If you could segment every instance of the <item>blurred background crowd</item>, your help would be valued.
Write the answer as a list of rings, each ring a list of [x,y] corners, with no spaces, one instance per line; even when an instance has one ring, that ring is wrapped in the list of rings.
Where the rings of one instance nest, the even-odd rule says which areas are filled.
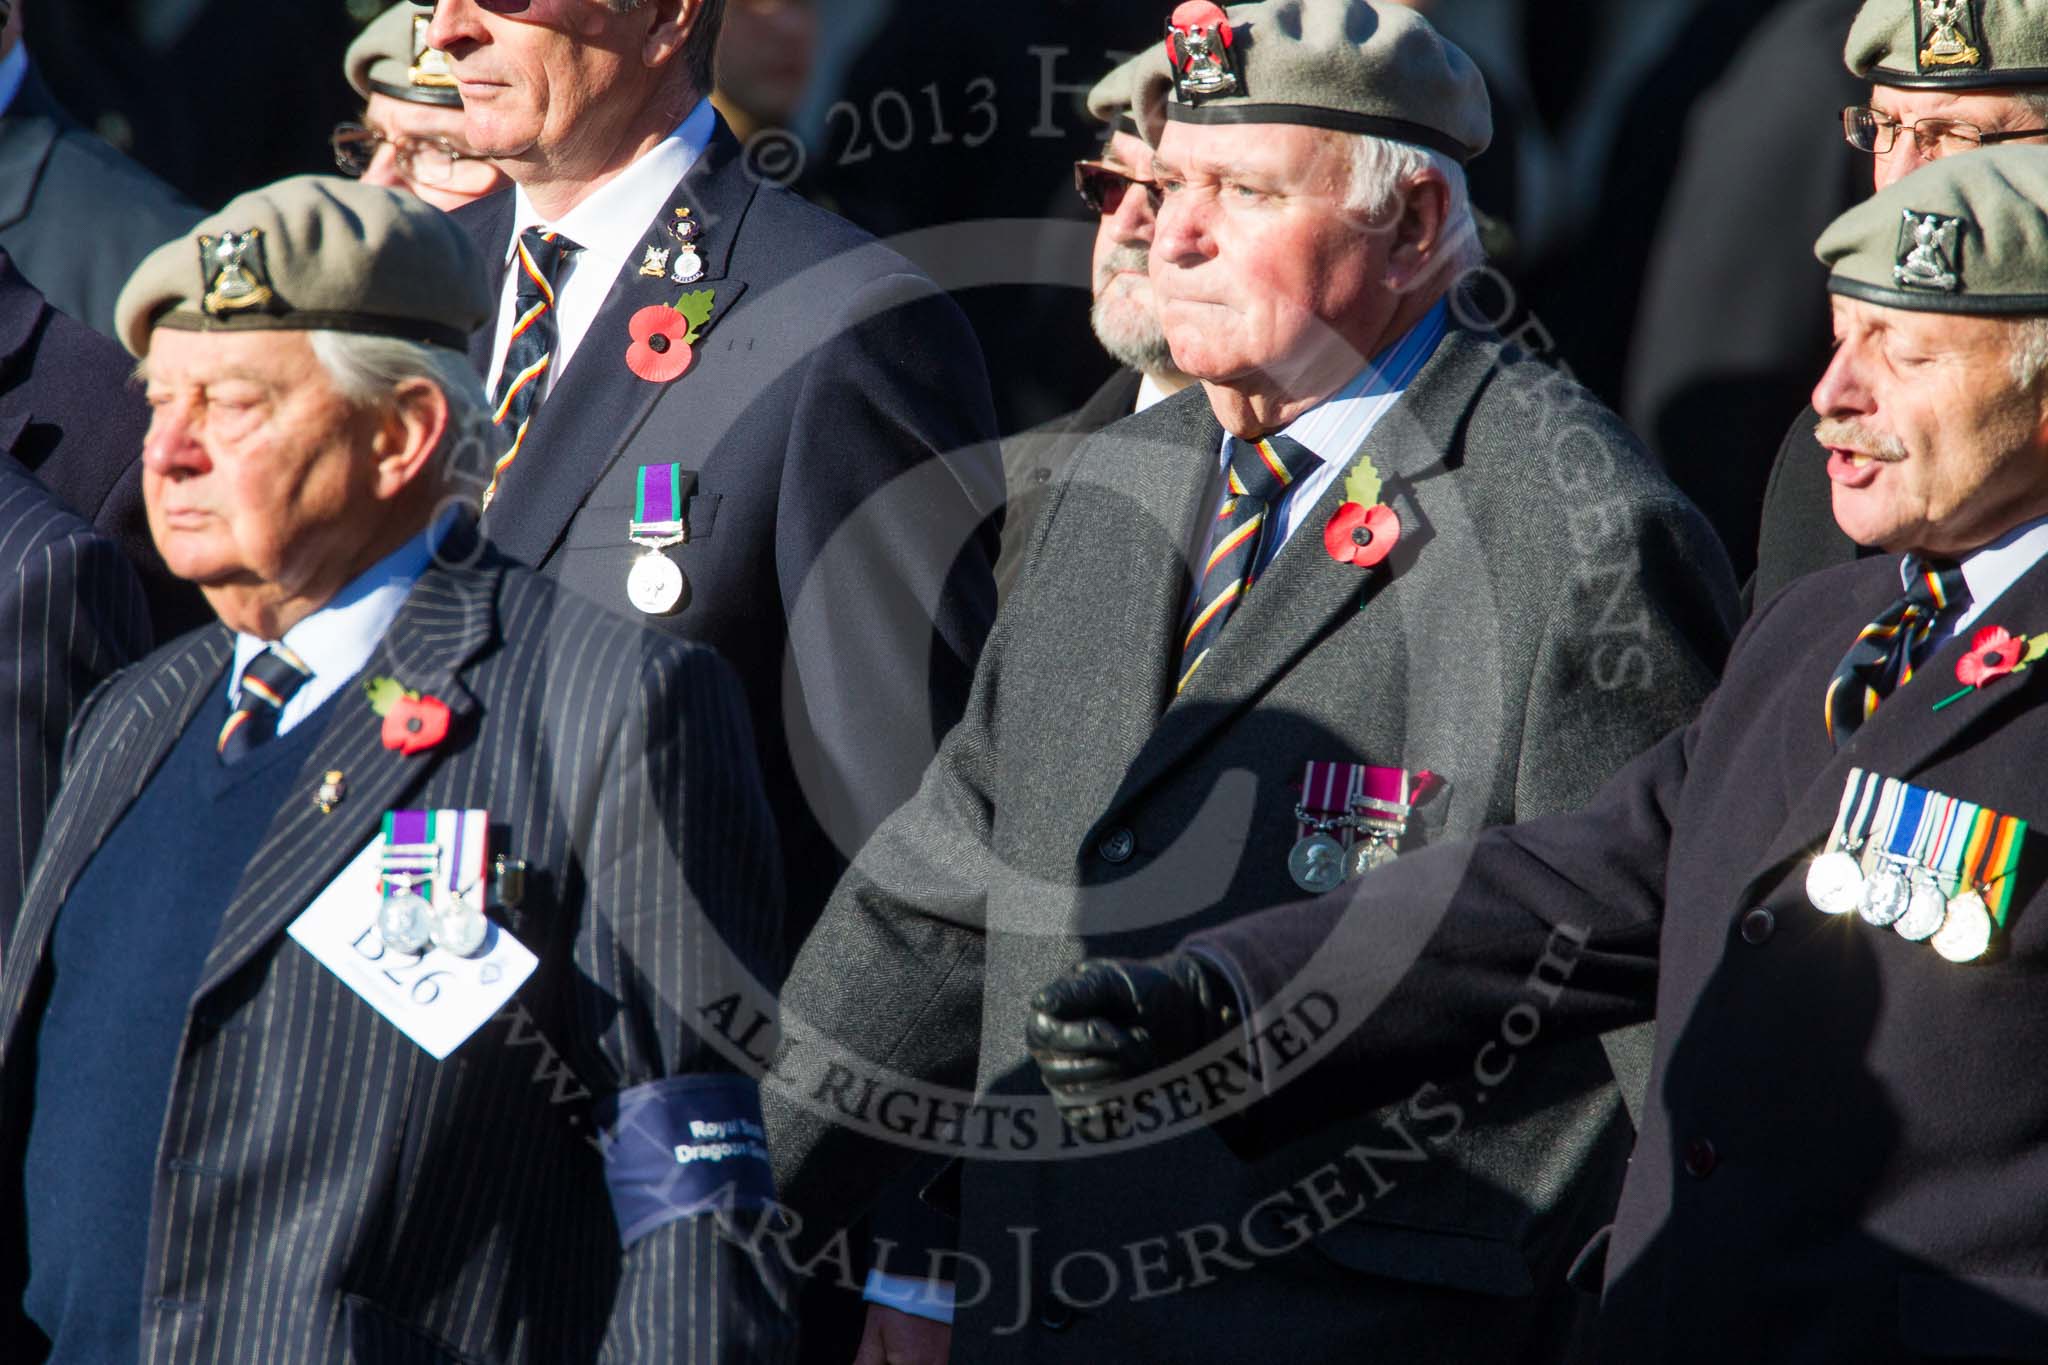
[[[1858,194],[1868,166],[1840,142],[1835,112],[1860,97],[1837,57],[1856,0],[1416,0],[1438,27],[1479,62],[1491,87],[1496,145],[1472,167],[1475,201],[1491,221],[1498,312],[1532,349],[1549,349],[1600,397],[1624,413],[1720,531],[1740,575],[1752,565],[1760,493],[1788,411],[1798,410],[1827,353],[1826,302],[1805,244]],[[1102,140],[1083,103],[1087,87],[1120,58],[1160,38],[1158,5],[1150,0],[1031,0],[1001,5],[938,4],[928,0],[731,0],[718,61],[719,103],[761,168],[896,245],[956,293],[983,342],[1004,432],[1020,431],[1077,407],[1114,364],[1086,339],[1092,218],[1072,190],[1071,166]],[[382,6],[374,0],[73,0],[28,6],[29,43],[40,78],[69,113],[196,203],[210,209],[245,187],[329,164],[331,132],[363,111],[339,71],[341,52]]]

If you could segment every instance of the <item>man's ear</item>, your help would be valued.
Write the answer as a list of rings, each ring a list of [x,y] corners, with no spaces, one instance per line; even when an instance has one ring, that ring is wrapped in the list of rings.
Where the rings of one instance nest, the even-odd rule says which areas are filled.
[[[1401,208],[1388,229],[1390,233],[1386,271],[1388,286],[1397,294],[1405,294],[1425,281],[1446,260],[1446,250],[1455,245],[1447,235],[1458,229],[1450,220],[1452,198],[1449,183],[1441,172],[1431,168],[1411,178],[1405,186]]]
[[[659,69],[678,59],[689,39],[703,20],[708,7],[707,0],[649,0],[640,10],[647,23],[642,42],[642,60],[650,69]]]
[[[392,399],[379,416],[376,437],[375,495],[381,500],[391,500],[419,481],[439,456],[445,443],[451,439],[449,402],[439,386],[426,379],[414,377],[403,381],[394,389]]]

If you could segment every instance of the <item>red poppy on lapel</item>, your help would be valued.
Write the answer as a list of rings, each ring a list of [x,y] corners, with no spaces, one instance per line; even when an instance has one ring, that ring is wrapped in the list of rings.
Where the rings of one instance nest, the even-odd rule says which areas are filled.
[[[674,305],[652,305],[642,308],[629,319],[630,344],[624,356],[631,373],[648,382],[667,383],[681,376],[690,366],[696,345],[715,305],[715,291],[707,289],[683,294]]]
[[[447,737],[451,719],[450,708],[440,699],[408,689],[394,679],[379,676],[365,681],[364,688],[372,710],[383,718],[380,737],[384,747],[407,756],[433,749]]]
[[[629,369],[638,377],[649,382],[664,383],[679,377],[691,364],[694,352],[687,340],[691,330],[689,322],[667,304],[658,304],[639,309],[628,322],[632,340],[625,357]]]
[[[1991,681],[2015,671],[2025,662],[2029,643],[2024,637],[2015,637],[2003,627],[1988,626],[1979,630],[1973,638],[1970,650],[1957,662],[1956,677],[1958,682],[1972,688],[1981,688]]]
[[[1383,562],[1397,545],[1400,537],[1399,519],[1392,509],[1378,502],[1368,506],[1346,501],[1335,513],[1325,528],[1324,541],[1328,553],[1338,562],[1371,569]]]

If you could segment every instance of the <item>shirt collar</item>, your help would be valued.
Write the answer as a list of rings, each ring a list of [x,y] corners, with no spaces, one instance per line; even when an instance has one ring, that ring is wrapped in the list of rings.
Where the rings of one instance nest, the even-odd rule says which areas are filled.
[[[577,244],[584,253],[620,265],[631,258],[645,236],[649,224],[661,213],[676,187],[707,148],[716,126],[716,114],[708,98],[701,99],[674,131],[557,221],[547,221],[532,203],[523,187],[515,187],[514,228],[506,244],[504,260],[509,265],[522,232],[535,226],[555,230]]]
[[[2048,516],[2019,525],[1992,542],[1962,557],[1960,567],[1969,590],[1971,607],[1978,612],[1992,604],[2037,562],[2048,554]]]
[[[350,582],[334,598],[290,628],[280,642],[298,656],[327,694],[365,668],[414,586],[430,564],[441,524],[437,522]],[[242,673],[272,642],[238,631],[228,689],[230,706],[238,703]]]
[[[1149,372],[1141,375],[1141,383],[1132,413],[1142,412],[1171,396],[1163,386]]]
[[[25,42],[19,42],[5,58],[0,58],[0,115],[6,114],[18,96],[26,80],[29,62],[28,54]]]
[[[1343,387],[1283,429],[1282,433],[1313,451],[1325,464],[1349,459],[1381,416],[1401,397],[1444,336],[1448,325],[1448,303],[1441,299],[1419,322],[1375,356]],[[1234,452],[1235,437],[1225,435],[1223,457],[1226,466]]]

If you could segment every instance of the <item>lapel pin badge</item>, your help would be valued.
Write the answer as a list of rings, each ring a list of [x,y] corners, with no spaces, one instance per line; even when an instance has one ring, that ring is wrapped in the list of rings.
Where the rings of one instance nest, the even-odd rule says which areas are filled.
[[[341,770],[329,770],[324,775],[314,797],[315,805],[323,815],[331,813],[343,800],[346,790],[344,775]]]

